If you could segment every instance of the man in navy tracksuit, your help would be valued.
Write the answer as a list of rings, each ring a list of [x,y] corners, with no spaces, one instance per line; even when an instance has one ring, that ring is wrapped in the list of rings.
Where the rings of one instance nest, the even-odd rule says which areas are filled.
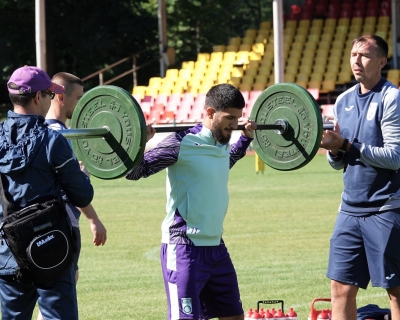
[[[15,110],[9,112],[6,120],[0,124],[0,171],[6,197],[13,203],[23,207],[39,202],[45,199],[54,198],[62,202],[62,189],[73,205],[80,207],[86,207],[92,200],[94,192],[89,179],[80,169],[79,163],[74,156],[67,140],[59,132],[49,129],[45,122],[45,116],[55,95],[64,93],[64,87],[53,83],[44,71],[36,67],[25,66],[14,71],[7,84],[10,98]],[[48,320],[62,319],[69,320],[78,319],[78,314],[75,281],[75,271],[73,265],[66,274],[56,281],[49,283],[37,283],[33,285],[26,285],[15,280],[16,262],[5,241],[0,241],[0,284],[1,314],[3,320],[30,320],[37,300],[44,318]],[[0,204],[0,220],[3,220],[3,210]]]
[[[381,71],[387,62],[388,44],[378,36],[366,35],[353,40],[350,62],[354,77],[359,83],[343,93],[337,98],[334,109],[336,123],[334,131],[324,131],[321,146],[329,151],[327,155],[328,161],[334,169],[343,170],[344,189],[336,223],[331,239],[327,277],[331,279],[332,317],[336,320],[344,319],[351,320],[357,317],[356,297],[359,288],[366,289],[370,280],[373,286],[378,286],[387,290],[390,300],[392,319],[400,319],[400,142],[400,105],[398,87],[381,77]]]

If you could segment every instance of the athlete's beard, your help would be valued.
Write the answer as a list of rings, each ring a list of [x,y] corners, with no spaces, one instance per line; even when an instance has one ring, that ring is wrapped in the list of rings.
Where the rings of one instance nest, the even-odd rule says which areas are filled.
[[[212,124],[211,132],[212,132],[214,138],[218,143],[222,144],[226,144],[230,141],[231,137],[231,135],[227,136],[224,136],[223,131],[220,126],[220,123],[219,123],[215,121]]]

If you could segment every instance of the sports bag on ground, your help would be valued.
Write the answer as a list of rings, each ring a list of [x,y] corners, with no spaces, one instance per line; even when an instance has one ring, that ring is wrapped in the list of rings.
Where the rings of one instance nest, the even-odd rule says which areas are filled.
[[[10,203],[6,198],[3,187],[2,182],[0,177],[1,198],[4,218],[0,226],[0,235],[5,240],[11,251],[18,265],[16,272],[16,280],[27,284],[52,282],[58,279],[69,270],[73,261],[73,255],[76,250],[76,245],[69,218],[64,205],[54,199],[31,205],[22,209],[14,204]]]

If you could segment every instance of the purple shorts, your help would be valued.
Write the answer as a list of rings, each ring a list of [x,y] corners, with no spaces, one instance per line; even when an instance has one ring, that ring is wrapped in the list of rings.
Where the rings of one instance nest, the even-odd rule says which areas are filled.
[[[218,246],[197,246],[181,244],[162,244],[160,255],[168,303],[168,320],[185,319],[206,320],[211,318],[236,316],[243,314],[243,310],[240,297],[236,273],[228,252],[223,243]]]

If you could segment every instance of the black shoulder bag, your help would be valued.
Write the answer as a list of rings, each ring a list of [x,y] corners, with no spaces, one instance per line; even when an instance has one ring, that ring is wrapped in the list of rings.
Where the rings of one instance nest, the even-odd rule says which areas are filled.
[[[73,261],[73,255],[76,250],[76,240],[74,236],[69,218],[64,205],[54,199],[39,203],[23,208],[9,202],[5,195],[1,174],[0,177],[0,198],[3,209],[3,214],[4,218],[0,226],[0,237],[5,240],[13,255],[18,265],[16,272],[16,280],[27,284],[52,282],[58,279],[68,271]]]

